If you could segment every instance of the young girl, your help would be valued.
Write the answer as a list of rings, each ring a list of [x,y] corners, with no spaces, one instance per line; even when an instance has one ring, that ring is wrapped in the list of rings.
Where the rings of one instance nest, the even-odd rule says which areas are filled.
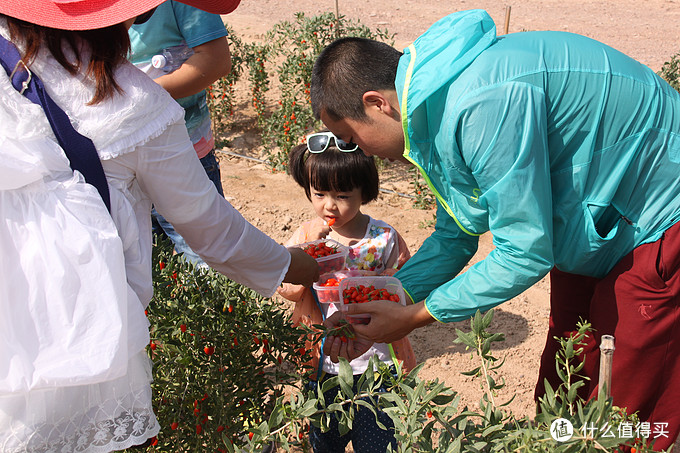
[[[293,245],[325,238],[331,238],[351,249],[346,263],[348,268],[372,271],[377,274],[393,274],[411,255],[402,237],[388,224],[362,213],[361,206],[377,198],[379,191],[379,179],[374,159],[365,155],[355,144],[341,141],[328,131],[308,135],[307,143],[293,148],[289,156],[289,170],[295,181],[303,188],[318,218],[301,224],[286,244]],[[315,452],[343,452],[351,439],[355,453],[385,451],[388,445],[396,446],[392,422],[384,412],[378,412],[378,418],[389,430],[383,430],[376,424],[375,417],[370,410],[363,408],[357,412],[352,431],[340,437],[335,419],[331,425],[331,430],[325,433],[312,425],[310,433],[310,441]],[[285,285],[278,291],[282,296],[296,303],[293,315],[293,323],[321,324],[324,318],[337,310],[333,304],[318,304],[311,289],[298,285]],[[374,344],[365,354],[350,362],[356,379],[366,370],[369,358],[377,354],[380,360],[392,366],[396,360],[402,361],[405,371],[415,367],[415,358],[408,339],[404,338],[391,344]],[[315,385],[338,373],[338,365],[321,356],[319,346],[309,344],[314,359],[308,365],[321,372],[312,374],[310,385]]]

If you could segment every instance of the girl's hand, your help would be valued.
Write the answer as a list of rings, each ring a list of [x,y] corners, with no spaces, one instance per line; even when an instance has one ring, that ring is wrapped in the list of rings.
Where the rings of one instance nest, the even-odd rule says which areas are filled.
[[[352,338],[346,336],[342,337],[338,336],[327,336],[324,342],[323,352],[327,356],[335,363],[339,362],[339,357],[345,357],[349,362],[359,357],[369,350],[374,343],[374,341],[355,336]],[[341,312],[335,312],[324,321],[324,325],[327,329],[331,329],[337,327],[346,321]]]
[[[306,241],[309,242],[325,238],[327,237],[331,230],[330,226],[326,224],[324,220],[320,218],[317,218],[311,221],[309,231],[308,229],[307,237]]]

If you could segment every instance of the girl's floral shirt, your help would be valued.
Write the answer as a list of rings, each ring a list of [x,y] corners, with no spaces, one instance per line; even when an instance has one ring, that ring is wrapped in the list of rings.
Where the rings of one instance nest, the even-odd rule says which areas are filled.
[[[408,255],[408,248],[404,246],[401,247],[399,242],[403,240],[391,226],[380,220],[369,218],[369,222],[366,233],[363,239],[356,244],[351,246],[347,260],[347,269],[367,270],[381,273],[386,269],[388,261],[393,251],[398,254],[403,255],[404,249]],[[400,255],[395,267],[399,267],[409,258]]]

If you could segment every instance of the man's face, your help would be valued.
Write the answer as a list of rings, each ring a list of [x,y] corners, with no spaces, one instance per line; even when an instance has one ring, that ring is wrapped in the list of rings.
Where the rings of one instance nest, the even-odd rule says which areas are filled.
[[[404,144],[403,133],[399,122],[384,116],[373,116],[369,115],[368,121],[361,121],[349,119],[334,120],[322,111],[321,119],[327,128],[342,140],[355,143],[363,150],[366,155],[407,162],[403,156]]]

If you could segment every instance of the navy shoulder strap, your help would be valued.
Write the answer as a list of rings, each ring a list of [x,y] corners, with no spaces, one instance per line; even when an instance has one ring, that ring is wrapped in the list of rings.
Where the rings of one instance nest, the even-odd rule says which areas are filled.
[[[75,130],[66,114],[48,95],[41,80],[27,68],[21,59],[19,52],[13,44],[0,35],[0,63],[4,68],[11,80],[13,86],[21,93],[34,103],[42,106],[57,139],[69,160],[71,168],[80,172],[88,183],[94,186],[98,191],[108,210],[110,211],[110,198],[108,185],[99,156],[92,141]]]

